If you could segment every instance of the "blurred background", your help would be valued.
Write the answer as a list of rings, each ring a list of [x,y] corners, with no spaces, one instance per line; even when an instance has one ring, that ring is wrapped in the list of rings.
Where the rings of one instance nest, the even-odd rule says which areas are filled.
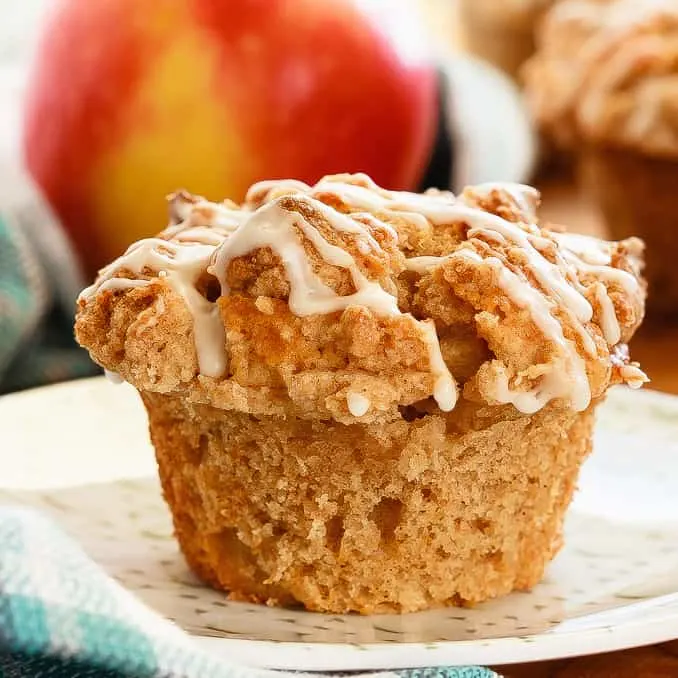
[[[97,372],[72,339],[74,299],[101,266],[120,254],[132,241],[158,232],[166,224],[165,194],[182,187],[212,199],[241,199],[250,183],[265,178],[293,177],[312,182],[329,172],[363,171],[388,188],[418,190],[433,186],[457,191],[466,184],[493,181],[531,182],[543,192],[543,219],[565,224],[572,230],[617,238],[636,233],[647,240],[652,301],[646,325],[631,349],[659,389],[678,392],[678,276],[673,261],[678,253],[678,218],[672,210],[673,187],[678,185],[678,110],[673,105],[678,65],[647,48],[647,37],[678,39],[678,3],[641,0],[171,0],[23,0],[5,9],[0,31],[0,394]],[[639,49],[624,52],[637,37]],[[632,57],[643,52],[642,69]],[[613,67],[625,77],[612,79]]]

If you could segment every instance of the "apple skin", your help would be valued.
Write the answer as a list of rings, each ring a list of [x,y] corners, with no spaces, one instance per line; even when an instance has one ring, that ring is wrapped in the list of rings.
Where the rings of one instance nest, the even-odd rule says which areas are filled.
[[[328,172],[367,171],[379,184],[396,189],[414,189],[423,175],[435,133],[437,92],[436,74],[407,0],[104,0],[61,0],[53,12],[39,48],[27,94],[24,127],[24,149],[27,166],[72,239],[90,275],[134,241],[159,231],[166,222],[165,194],[182,187],[212,199],[242,199],[249,184],[262,179],[292,177],[312,183]]]

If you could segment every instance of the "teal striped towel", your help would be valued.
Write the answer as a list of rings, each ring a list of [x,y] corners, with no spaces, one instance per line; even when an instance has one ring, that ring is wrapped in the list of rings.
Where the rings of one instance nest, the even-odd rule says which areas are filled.
[[[63,233],[37,195],[31,194],[20,199],[0,204],[0,394],[34,386],[95,374],[99,370],[91,361],[86,352],[78,347],[73,337],[73,318],[77,293],[82,286],[77,262]],[[16,182],[17,191],[29,190],[28,184]]]

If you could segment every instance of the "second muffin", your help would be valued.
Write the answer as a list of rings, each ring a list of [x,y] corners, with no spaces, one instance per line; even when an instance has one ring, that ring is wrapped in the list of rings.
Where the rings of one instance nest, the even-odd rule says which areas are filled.
[[[543,131],[564,148],[573,149],[580,158],[582,184],[600,208],[613,238],[623,238],[636,233],[646,241],[647,278],[650,286],[649,309],[655,317],[678,316],[678,269],[675,264],[678,247],[678,213],[674,207],[678,175],[678,4],[673,0],[562,0],[547,14],[538,37],[538,52],[526,67],[527,94],[531,108]]]

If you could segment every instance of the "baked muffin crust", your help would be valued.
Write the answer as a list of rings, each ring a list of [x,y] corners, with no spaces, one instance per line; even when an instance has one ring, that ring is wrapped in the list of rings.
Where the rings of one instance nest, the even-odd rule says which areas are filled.
[[[184,394],[191,400],[258,414],[290,413],[304,417],[350,421],[370,401],[360,421],[397,419],[398,408],[433,398],[438,408],[450,412],[461,397],[484,404],[512,404],[525,413],[536,411],[549,402],[583,411],[613,383],[642,383],[641,373],[624,358],[624,346],[643,318],[644,288],[640,275],[642,244],[636,238],[610,244],[537,224],[538,192],[526,186],[488,185],[466,189],[460,196],[435,191],[422,195],[384,191],[362,175],[329,176],[312,187],[289,181],[265,182],[253,186],[244,205],[216,204],[182,193],[170,199],[174,223],[158,237],[141,241],[101,272],[97,281],[80,296],[76,336],[98,362],[143,390]]]

